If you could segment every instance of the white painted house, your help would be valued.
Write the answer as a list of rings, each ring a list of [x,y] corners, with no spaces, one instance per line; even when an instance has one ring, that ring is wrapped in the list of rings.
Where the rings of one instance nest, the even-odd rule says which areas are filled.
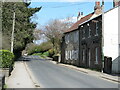
[[[115,73],[120,73],[120,66],[117,65],[120,65],[120,56],[119,58],[120,54],[119,55],[120,51],[119,53],[120,47],[120,35],[118,33],[119,29],[118,28],[118,18],[120,11],[120,6],[116,5],[118,6],[116,6],[110,10],[106,12],[105,11],[104,18],[104,32],[103,30],[104,38],[104,46],[103,48],[104,56],[112,57],[112,72]]]

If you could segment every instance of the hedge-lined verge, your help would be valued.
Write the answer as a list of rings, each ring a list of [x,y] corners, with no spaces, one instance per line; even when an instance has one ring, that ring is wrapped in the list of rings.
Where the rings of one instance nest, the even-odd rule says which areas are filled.
[[[12,66],[13,66],[14,62],[14,54],[7,50],[0,50],[0,68],[8,68]]]

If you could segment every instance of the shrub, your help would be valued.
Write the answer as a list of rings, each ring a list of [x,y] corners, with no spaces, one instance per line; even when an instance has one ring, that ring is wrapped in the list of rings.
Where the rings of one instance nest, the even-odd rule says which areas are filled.
[[[48,52],[49,52],[49,56],[52,57],[53,56],[55,51],[53,50],[55,49],[49,49]]]
[[[43,54],[41,53],[33,53],[35,54],[31,54],[34,55],[41,56]]]
[[[41,52],[43,53],[47,51],[53,47],[51,43],[48,41],[46,42],[44,42],[40,44]]]
[[[41,51],[41,49],[38,45],[32,44],[28,44],[25,50],[27,51],[28,55],[33,55],[31,54],[37,53]]]
[[[43,53],[47,51],[52,48],[52,44],[48,41],[44,42],[39,45],[36,45],[32,43],[31,43],[26,46],[26,50],[29,56],[30,55],[31,55],[35,53]]]
[[[8,67],[13,66],[14,60],[14,54],[7,50],[0,50],[0,65],[1,63],[0,67],[5,68],[10,68]]]
[[[45,52],[41,55],[48,56],[49,56],[49,52],[47,52],[49,51]]]

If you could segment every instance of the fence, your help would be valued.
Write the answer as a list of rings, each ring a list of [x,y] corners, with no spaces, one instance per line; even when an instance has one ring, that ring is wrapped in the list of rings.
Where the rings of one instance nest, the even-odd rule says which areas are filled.
[[[111,74],[112,72],[112,58],[110,57],[106,57],[105,55],[104,60],[104,65],[103,72],[106,73]]]

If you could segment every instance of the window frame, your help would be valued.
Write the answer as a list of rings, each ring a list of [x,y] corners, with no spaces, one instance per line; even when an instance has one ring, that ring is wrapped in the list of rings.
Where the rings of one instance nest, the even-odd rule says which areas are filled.
[[[91,51],[92,50],[88,49],[88,55],[89,67],[91,66]]]
[[[98,22],[95,22],[95,36],[98,36],[98,32],[99,28],[98,26]]]
[[[84,64],[85,61],[85,49],[83,49],[82,52],[82,60]]]
[[[88,26],[88,30],[89,30],[88,34],[88,38],[92,37],[91,36],[91,30],[90,26]]]
[[[98,47],[96,47],[95,50],[95,64],[98,64]]]

